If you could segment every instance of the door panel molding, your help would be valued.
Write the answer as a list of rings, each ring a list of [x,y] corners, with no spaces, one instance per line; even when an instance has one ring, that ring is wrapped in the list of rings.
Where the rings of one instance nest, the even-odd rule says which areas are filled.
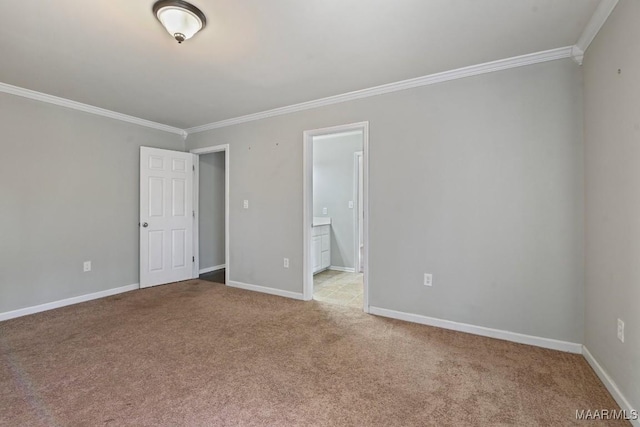
[[[140,146],[140,288],[190,279],[192,275],[193,253],[192,241],[194,222],[192,214],[193,202],[191,195],[193,184],[193,155],[189,153]]]

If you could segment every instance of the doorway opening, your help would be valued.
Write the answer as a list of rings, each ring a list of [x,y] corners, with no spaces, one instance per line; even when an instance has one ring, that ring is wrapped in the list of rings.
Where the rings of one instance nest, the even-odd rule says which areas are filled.
[[[221,145],[191,150],[191,153],[195,155],[194,166],[195,175],[194,184],[194,262],[193,277],[213,282],[226,284],[230,277],[229,265],[229,145]]]
[[[304,299],[354,307],[362,307],[365,312],[369,311],[368,296],[367,230],[368,226],[368,122],[352,124],[304,132]]]

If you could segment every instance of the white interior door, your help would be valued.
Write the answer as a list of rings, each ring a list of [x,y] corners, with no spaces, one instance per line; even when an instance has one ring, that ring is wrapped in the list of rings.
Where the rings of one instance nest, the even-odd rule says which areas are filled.
[[[146,147],[141,147],[140,156],[140,288],[148,287],[192,278],[193,254],[193,236],[194,218],[193,208],[194,154]]]

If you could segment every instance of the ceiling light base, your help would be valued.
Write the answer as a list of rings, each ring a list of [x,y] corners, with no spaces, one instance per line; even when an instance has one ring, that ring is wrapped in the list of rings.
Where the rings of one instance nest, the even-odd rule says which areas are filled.
[[[155,3],[152,10],[157,19],[165,28],[170,35],[180,44],[192,37],[206,26],[206,18],[203,12],[188,2],[180,0],[160,0]]]

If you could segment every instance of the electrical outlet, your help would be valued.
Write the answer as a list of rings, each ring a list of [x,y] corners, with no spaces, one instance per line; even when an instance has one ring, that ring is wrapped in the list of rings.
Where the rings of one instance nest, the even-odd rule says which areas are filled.
[[[617,322],[617,336],[620,341],[624,343],[624,322],[620,319],[618,319]]]
[[[289,260],[288,258],[284,258],[284,260],[283,264],[284,268],[289,268]]]
[[[91,271],[92,267],[91,266],[91,261],[85,261],[83,264],[83,270],[84,272],[88,272]]]
[[[327,215],[328,213],[328,209],[325,207],[322,208],[322,213],[323,215]]]
[[[353,209],[354,207],[354,203],[353,201],[349,201],[348,203],[348,207],[349,209]]]
[[[432,274],[426,273],[424,275],[424,286],[432,286],[433,280]]]
[[[244,200],[243,203],[243,207],[244,209],[248,209],[249,207],[249,202],[248,200]]]

